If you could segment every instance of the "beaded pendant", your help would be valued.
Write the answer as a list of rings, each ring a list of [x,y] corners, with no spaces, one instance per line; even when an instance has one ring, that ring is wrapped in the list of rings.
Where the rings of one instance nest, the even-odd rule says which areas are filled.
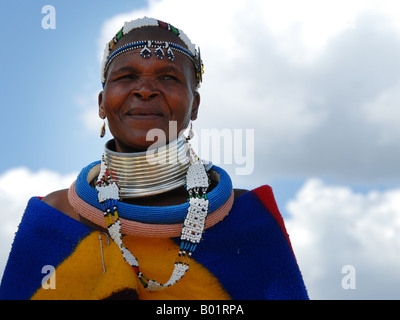
[[[142,57],[147,59],[151,57],[151,53],[152,54],[150,49],[146,46],[140,51],[140,54]]]
[[[167,53],[168,58],[170,61],[174,61],[175,60],[175,56],[171,48],[171,47],[168,46]]]
[[[161,47],[157,47],[154,52],[157,57],[157,58],[162,59],[163,59],[165,55],[164,52]]]

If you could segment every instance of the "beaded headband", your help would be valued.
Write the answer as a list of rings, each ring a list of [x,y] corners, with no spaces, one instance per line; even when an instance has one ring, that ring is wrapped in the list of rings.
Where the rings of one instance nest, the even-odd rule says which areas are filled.
[[[146,59],[151,57],[152,53],[151,48],[155,48],[154,53],[158,59],[163,59],[166,55],[171,62],[175,59],[173,51],[175,51],[183,54],[190,58],[194,64],[198,86],[202,81],[202,75],[204,72],[204,68],[200,54],[200,49],[193,44],[184,32],[165,22],[151,18],[144,17],[139,19],[133,20],[129,22],[125,22],[124,27],[120,29],[110,42],[106,46],[103,58],[101,73],[101,81],[104,88],[105,82],[105,78],[107,70],[111,62],[119,55],[128,51],[141,48],[140,55]],[[187,47],[187,49],[177,44],[165,41],[147,40],[138,41],[127,44],[117,50],[110,55],[112,50],[118,41],[132,30],[144,27],[150,27],[155,26],[163,28],[170,31],[181,39]]]

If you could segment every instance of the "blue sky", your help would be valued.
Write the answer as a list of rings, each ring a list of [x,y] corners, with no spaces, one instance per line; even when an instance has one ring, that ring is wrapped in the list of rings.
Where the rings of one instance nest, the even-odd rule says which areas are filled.
[[[398,168],[400,153],[400,22],[400,6],[389,0],[295,0],[197,1],[193,0],[115,1],[30,1],[14,0],[0,3],[2,49],[0,53],[2,64],[0,92],[2,119],[0,127],[2,156],[0,162],[0,200],[7,205],[7,214],[3,213],[0,237],[8,245],[0,250],[0,273],[21,215],[30,196],[46,194],[54,189],[68,187],[80,169],[93,161],[100,159],[105,141],[112,137],[99,138],[101,122],[97,115],[97,95],[100,90],[100,56],[106,43],[125,21],[145,14],[167,21],[184,30],[201,49],[205,70],[199,118],[194,123],[195,132],[205,128],[255,129],[254,173],[246,176],[235,175],[235,165],[225,165],[237,187],[253,188],[265,183],[272,186],[289,231],[297,257],[312,298],[400,298],[400,255],[400,243],[397,236],[400,231],[400,172]],[[357,290],[344,290],[340,285],[343,265],[354,265],[358,273]],[[56,10],[56,30],[42,29],[42,8],[51,4]]]
[[[102,148],[97,136],[88,134],[86,129],[79,120],[79,115],[82,111],[76,101],[77,97],[85,94],[87,90],[97,88],[100,92],[99,69],[97,58],[98,46],[96,42],[101,24],[106,18],[125,10],[130,10],[144,5],[145,1],[114,1],[111,6],[109,1],[17,1],[1,2],[1,38],[6,40],[2,46],[7,50],[1,50],[0,56],[3,62],[0,94],[2,98],[2,112],[3,124],[0,129],[2,137],[1,146],[2,150],[8,150],[6,157],[2,159],[1,166],[3,170],[18,166],[27,166],[33,170],[48,168],[64,173],[75,171],[85,163],[93,159],[92,154]],[[52,4],[56,10],[56,30],[44,30],[41,23],[44,16],[41,12],[43,5]],[[79,153],[80,157],[72,156]]]

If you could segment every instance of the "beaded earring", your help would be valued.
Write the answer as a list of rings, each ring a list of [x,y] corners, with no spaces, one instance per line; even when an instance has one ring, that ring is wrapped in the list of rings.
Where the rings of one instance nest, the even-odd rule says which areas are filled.
[[[106,123],[105,119],[102,120],[104,121],[102,127],[101,126],[100,138],[103,138],[105,136],[106,132]]]
[[[194,136],[193,125],[192,126],[192,121],[190,121],[190,128],[188,134],[188,136],[186,138],[187,141],[191,140]]]

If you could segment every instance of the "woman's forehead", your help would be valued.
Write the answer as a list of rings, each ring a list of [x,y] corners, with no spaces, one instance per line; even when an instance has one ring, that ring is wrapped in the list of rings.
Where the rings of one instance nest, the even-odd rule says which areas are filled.
[[[183,55],[177,55],[175,61],[170,61],[167,59],[160,59],[153,55],[147,59],[143,59],[140,54],[140,49],[136,50],[129,51],[117,57],[110,66],[108,70],[108,75],[123,73],[127,72],[136,73],[155,73],[170,72],[186,74],[190,70],[192,70],[192,62],[188,58]]]

